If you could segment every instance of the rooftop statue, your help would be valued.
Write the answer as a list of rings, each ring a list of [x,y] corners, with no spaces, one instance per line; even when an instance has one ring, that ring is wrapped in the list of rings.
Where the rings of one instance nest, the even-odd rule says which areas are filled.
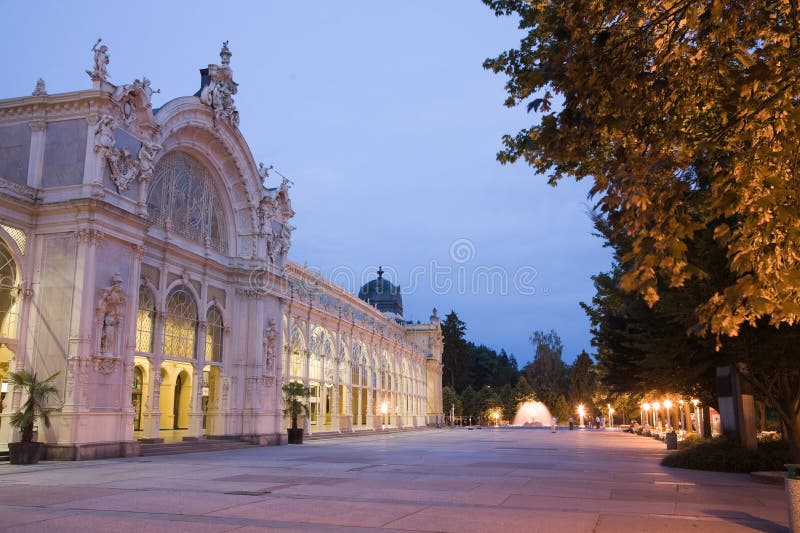
[[[102,39],[98,38],[97,42],[93,45],[92,50],[94,53],[94,69],[90,71],[86,71],[93,81],[105,81],[109,76],[107,68],[110,60],[110,56],[108,53],[108,47],[105,45],[97,46],[101,43]]]

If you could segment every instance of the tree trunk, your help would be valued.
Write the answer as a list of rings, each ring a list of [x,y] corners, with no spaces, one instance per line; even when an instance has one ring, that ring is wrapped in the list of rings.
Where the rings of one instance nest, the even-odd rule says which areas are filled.
[[[710,438],[712,435],[711,425],[710,410],[709,406],[705,405],[703,407],[703,421],[702,436]]]
[[[759,430],[762,432],[766,431],[766,404],[763,400],[758,402],[759,414]]]
[[[790,424],[785,423],[784,426],[786,428],[787,438],[790,450],[791,462],[795,464],[800,464],[800,415],[796,415]]]
[[[690,405],[688,401],[684,401],[683,406],[684,430],[688,433],[693,433],[692,418],[691,411],[689,405]]]

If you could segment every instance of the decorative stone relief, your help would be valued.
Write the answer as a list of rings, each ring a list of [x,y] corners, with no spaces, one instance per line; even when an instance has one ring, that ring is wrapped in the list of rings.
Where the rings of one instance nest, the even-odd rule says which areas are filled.
[[[239,126],[239,114],[234,103],[233,97],[238,91],[238,84],[232,80],[232,71],[229,65],[231,53],[228,47],[228,41],[224,41],[221,52],[220,51],[221,65],[209,64],[208,71],[210,81],[208,85],[203,88],[200,95],[200,101],[212,108],[215,126],[220,119],[226,120],[233,126]]]
[[[122,277],[117,273],[112,278],[112,285],[101,292],[101,296],[96,309],[98,340],[96,356],[105,357],[117,358],[121,352],[120,345],[120,333],[125,304],[127,297],[122,288]],[[95,360],[95,367],[99,372],[103,373],[110,368],[111,364],[101,364],[103,372],[98,367],[99,363]],[[117,368],[115,363],[108,374]]]
[[[48,95],[45,85],[45,81],[41,78],[39,78],[36,83],[34,91],[32,92],[32,96],[44,96]]]
[[[265,376],[274,376],[275,374],[274,366],[275,362],[275,354],[277,346],[277,328],[274,320],[270,319],[267,326],[263,332],[264,375]]]
[[[160,93],[160,89],[156,90],[152,89],[150,80],[143,76],[142,80],[136,79],[131,83],[117,87],[111,95],[111,99],[118,107],[126,124],[130,124],[135,122],[137,118],[137,109],[152,109],[151,98],[153,94]]]
[[[97,356],[93,357],[94,367],[96,372],[103,375],[109,375],[115,373],[119,363],[119,359],[110,357],[101,357]]]
[[[93,81],[106,81],[109,76],[107,68],[110,60],[110,56],[106,45],[100,45],[103,39],[99,38],[98,39],[91,49],[94,54],[93,58],[94,62],[93,69],[86,71],[87,73]]]
[[[295,228],[287,222],[295,214],[291,206],[288,192],[290,185],[290,181],[284,177],[279,188],[268,189],[264,190],[258,209],[258,215],[261,235],[265,237],[267,257],[273,264],[282,264],[287,254],[291,244],[291,233]],[[270,168],[265,167],[262,162],[259,166],[259,174],[264,180],[268,177]]]

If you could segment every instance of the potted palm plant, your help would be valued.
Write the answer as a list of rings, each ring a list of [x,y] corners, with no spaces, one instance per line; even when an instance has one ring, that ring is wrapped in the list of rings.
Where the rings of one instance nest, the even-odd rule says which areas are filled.
[[[291,382],[282,384],[283,400],[283,415],[291,418],[291,427],[287,429],[288,437],[288,444],[303,444],[303,429],[298,427],[298,418],[301,414],[307,416],[309,413],[308,401],[310,394],[310,390],[303,383],[297,382]]]
[[[50,413],[55,409],[47,406],[49,398],[58,393],[53,381],[59,373],[57,372],[44,380],[39,380],[37,374],[24,370],[9,373],[9,381],[14,385],[22,388],[27,395],[27,399],[17,412],[13,413],[9,423],[21,431],[20,441],[9,443],[9,459],[11,464],[38,464],[41,452],[41,443],[33,441],[34,425],[40,419],[46,428],[50,427]]]

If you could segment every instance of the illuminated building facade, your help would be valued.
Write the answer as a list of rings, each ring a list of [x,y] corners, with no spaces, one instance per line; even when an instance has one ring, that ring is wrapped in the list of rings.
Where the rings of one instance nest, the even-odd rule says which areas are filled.
[[[3,385],[0,419],[0,444],[17,438],[7,419],[25,398],[6,383],[8,371],[25,368],[45,377],[57,372],[58,399],[51,429],[38,427],[38,439],[47,443],[47,459],[77,459],[138,455],[140,441],[173,441],[211,436],[240,437],[262,445],[285,442],[280,385],[287,380],[301,380],[312,388],[311,415],[305,422],[309,432],[373,429],[381,425],[418,426],[435,423],[441,415],[441,331],[435,312],[429,324],[407,324],[287,260],[293,217],[288,181],[271,184],[267,169],[256,163],[238,128],[239,115],[233,100],[236,90],[227,42],[220,53],[221,63],[202,70],[201,90],[195,95],[173,99],[157,110],[152,108],[150,82],[145,78],[119,87],[107,81],[108,50],[96,45],[91,90],[49,95],[40,79],[32,96],[0,101],[0,381]]]

